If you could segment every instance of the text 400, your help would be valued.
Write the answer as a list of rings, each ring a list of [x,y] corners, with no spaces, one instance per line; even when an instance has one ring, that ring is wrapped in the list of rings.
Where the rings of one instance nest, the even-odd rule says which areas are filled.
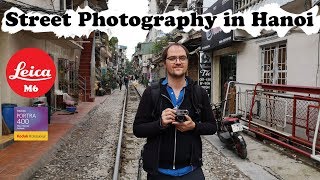
[[[29,124],[29,119],[18,119],[17,124]]]

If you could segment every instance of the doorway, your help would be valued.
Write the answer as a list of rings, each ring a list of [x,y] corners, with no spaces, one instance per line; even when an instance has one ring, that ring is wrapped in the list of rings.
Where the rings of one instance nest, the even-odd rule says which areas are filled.
[[[228,83],[230,81],[236,81],[236,55],[234,54],[229,54],[231,55],[226,55],[220,56],[220,72],[221,76],[220,81],[220,88],[221,86],[220,92],[221,94],[220,99],[221,101],[225,99]],[[232,111],[235,111],[235,98],[236,92],[233,92],[232,95],[229,93],[226,110],[228,111],[229,109],[233,112],[228,112],[231,113],[235,113]],[[233,91],[231,90],[234,89],[235,91],[235,88],[231,88],[229,92]]]

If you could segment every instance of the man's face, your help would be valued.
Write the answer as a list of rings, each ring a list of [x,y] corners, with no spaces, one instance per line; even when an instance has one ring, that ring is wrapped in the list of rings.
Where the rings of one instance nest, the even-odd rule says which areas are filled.
[[[187,71],[188,67],[188,62],[187,55],[185,51],[182,47],[173,45],[169,48],[167,54],[167,58],[165,61],[165,66],[167,70],[168,76],[170,76],[174,78],[184,77]]]

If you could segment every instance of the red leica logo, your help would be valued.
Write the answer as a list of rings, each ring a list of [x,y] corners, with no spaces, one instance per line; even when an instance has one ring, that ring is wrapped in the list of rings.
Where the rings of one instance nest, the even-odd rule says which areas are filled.
[[[14,92],[24,97],[32,98],[42,96],[53,86],[55,79],[56,74],[56,70],[54,62],[49,55],[45,52],[39,49],[35,48],[27,48],[19,51],[12,56],[7,65],[6,71],[6,75],[8,83]]]

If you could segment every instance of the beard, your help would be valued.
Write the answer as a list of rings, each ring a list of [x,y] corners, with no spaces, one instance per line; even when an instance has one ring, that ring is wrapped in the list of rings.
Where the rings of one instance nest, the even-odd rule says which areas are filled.
[[[167,71],[168,75],[174,78],[184,78],[186,74],[186,69],[185,71],[183,67],[181,71],[177,71],[174,69],[170,70],[172,71]]]

